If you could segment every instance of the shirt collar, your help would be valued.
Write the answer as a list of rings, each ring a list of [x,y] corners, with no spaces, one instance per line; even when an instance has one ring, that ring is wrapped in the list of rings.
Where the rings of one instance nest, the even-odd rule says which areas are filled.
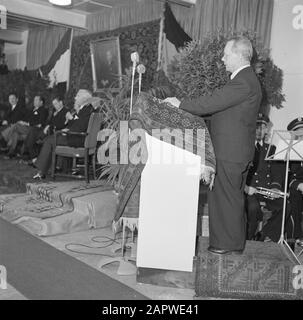
[[[246,64],[248,65],[245,65],[239,68],[232,73],[230,77],[231,80],[234,79],[234,78],[239,72],[245,68],[249,67],[250,65],[251,64]]]
[[[86,105],[86,102],[85,104],[81,105],[78,112],[83,109]]]
[[[260,145],[261,146],[263,146],[263,140],[258,140],[260,141],[256,140],[255,143],[256,146],[258,142]]]

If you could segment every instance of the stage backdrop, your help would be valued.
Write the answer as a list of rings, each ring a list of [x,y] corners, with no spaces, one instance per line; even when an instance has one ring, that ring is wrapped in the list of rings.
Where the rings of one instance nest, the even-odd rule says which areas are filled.
[[[296,117],[303,116],[303,0],[275,0],[274,7],[271,43],[271,54],[276,65],[282,69],[284,74],[283,87],[283,92],[285,96],[284,108],[279,110],[272,108],[270,115],[273,125],[273,130],[286,130],[287,124]]]
[[[94,41],[105,38],[115,37],[115,36],[119,37],[122,69],[122,74],[125,74],[125,69],[129,68],[132,64],[130,56],[132,52],[137,51],[140,56],[140,62],[146,66],[146,73],[144,74],[143,81],[147,83],[151,83],[157,68],[158,52],[158,46],[160,27],[160,20],[156,20],[149,22],[143,23],[108,31],[75,37],[73,40],[71,58],[70,86],[67,98],[68,102],[71,103],[78,89],[83,88],[93,90],[92,68],[91,64],[90,41]]]

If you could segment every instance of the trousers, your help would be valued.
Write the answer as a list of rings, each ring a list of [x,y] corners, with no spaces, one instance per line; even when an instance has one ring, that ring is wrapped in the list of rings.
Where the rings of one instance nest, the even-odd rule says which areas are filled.
[[[245,163],[236,163],[223,160],[217,159],[217,174],[216,176],[213,190],[208,192],[209,216],[209,243],[213,248],[228,250],[243,250],[245,246],[246,236],[246,217],[244,203],[244,189],[249,166],[249,162]]]

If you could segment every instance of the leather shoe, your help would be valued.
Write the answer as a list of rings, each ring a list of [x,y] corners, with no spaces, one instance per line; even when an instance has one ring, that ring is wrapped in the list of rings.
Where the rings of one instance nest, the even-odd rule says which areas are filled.
[[[209,246],[208,249],[208,251],[214,254],[222,255],[225,254],[237,254],[239,255],[243,253],[243,250],[227,250],[215,248],[211,246]]]
[[[33,179],[37,180],[41,180],[46,178],[46,176],[38,172],[38,173],[33,176]]]
[[[260,231],[258,232],[257,232],[254,238],[255,241],[264,241],[265,238],[262,232]]]

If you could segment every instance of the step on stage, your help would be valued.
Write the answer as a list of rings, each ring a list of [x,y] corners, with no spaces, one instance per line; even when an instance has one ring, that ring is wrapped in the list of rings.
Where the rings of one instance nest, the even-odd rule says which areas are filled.
[[[211,297],[215,298],[238,299],[284,299],[288,300],[299,299],[303,299],[303,289],[294,290],[293,281],[296,275],[293,271],[295,264],[288,259],[285,253],[277,243],[269,242],[247,241],[245,250],[242,255],[215,255],[207,251],[208,243],[208,238],[201,237],[199,242],[198,255],[194,260],[194,265],[193,272],[185,272],[144,268],[138,268],[137,281],[143,283],[180,288],[195,288],[196,296],[203,299]]]

